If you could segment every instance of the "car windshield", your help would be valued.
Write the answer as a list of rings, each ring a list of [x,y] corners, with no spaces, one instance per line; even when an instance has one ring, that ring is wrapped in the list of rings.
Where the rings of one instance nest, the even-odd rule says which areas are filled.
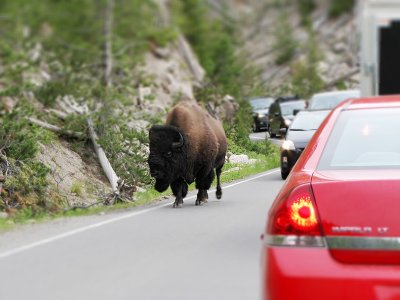
[[[292,115],[294,114],[294,110],[303,110],[305,106],[305,102],[303,101],[295,101],[293,102],[281,103],[281,111],[283,116]]]
[[[252,99],[250,102],[253,109],[253,110],[257,110],[268,109],[271,104],[273,103],[274,99],[272,98],[260,98],[258,99]]]
[[[349,98],[358,98],[359,96],[359,92],[357,91],[353,91],[349,92],[326,94],[320,94],[314,95],[310,101],[310,104],[309,109],[312,110],[323,110],[321,109],[328,110],[332,109],[335,107],[342,101]]]
[[[358,110],[350,110],[342,112],[331,134],[320,161],[318,169],[347,169],[386,168],[400,168],[400,135],[398,129],[400,127],[400,108],[385,109]]]
[[[329,112],[330,111],[318,111],[320,112],[306,113],[299,113],[295,118],[291,126],[290,130],[296,131],[300,130],[305,131],[312,130],[316,130]]]

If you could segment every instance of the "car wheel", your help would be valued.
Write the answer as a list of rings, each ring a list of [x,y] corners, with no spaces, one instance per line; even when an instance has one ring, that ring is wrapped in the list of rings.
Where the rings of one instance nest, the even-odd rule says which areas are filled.
[[[252,127],[253,132],[258,132],[259,130],[256,124],[253,124]]]
[[[270,138],[275,138],[276,136],[276,134],[272,133],[271,127],[269,125],[268,130],[268,131]]]

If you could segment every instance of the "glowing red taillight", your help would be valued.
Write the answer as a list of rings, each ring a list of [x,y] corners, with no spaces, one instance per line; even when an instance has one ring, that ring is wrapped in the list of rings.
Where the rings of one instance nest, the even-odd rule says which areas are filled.
[[[314,229],[318,223],[316,219],[315,210],[311,200],[310,196],[306,195],[303,195],[296,200],[290,204],[289,210],[289,214],[291,223],[296,229],[301,230],[307,230]]]
[[[321,232],[318,219],[317,212],[310,185],[306,184],[295,188],[287,195],[281,199],[275,202],[270,211],[267,232],[270,235],[321,235]]]

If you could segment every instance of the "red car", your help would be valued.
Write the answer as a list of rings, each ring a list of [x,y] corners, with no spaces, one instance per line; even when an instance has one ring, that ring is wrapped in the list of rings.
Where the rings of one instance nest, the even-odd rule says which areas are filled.
[[[262,253],[263,299],[273,300],[278,299],[336,300],[341,299],[363,300],[374,299],[400,299],[400,96],[385,96],[372,98],[351,99],[342,103],[329,114],[316,132],[296,164],[274,202],[270,210],[264,235]]]

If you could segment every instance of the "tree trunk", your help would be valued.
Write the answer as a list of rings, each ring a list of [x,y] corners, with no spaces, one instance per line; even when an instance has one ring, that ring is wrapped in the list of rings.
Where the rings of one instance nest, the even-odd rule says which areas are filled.
[[[111,77],[113,64],[112,55],[112,38],[113,18],[114,0],[107,0],[106,9],[105,7],[104,16],[103,32],[104,40],[103,50],[104,70],[104,74],[103,79],[105,87],[110,87],[112,84],[112,79]]]

